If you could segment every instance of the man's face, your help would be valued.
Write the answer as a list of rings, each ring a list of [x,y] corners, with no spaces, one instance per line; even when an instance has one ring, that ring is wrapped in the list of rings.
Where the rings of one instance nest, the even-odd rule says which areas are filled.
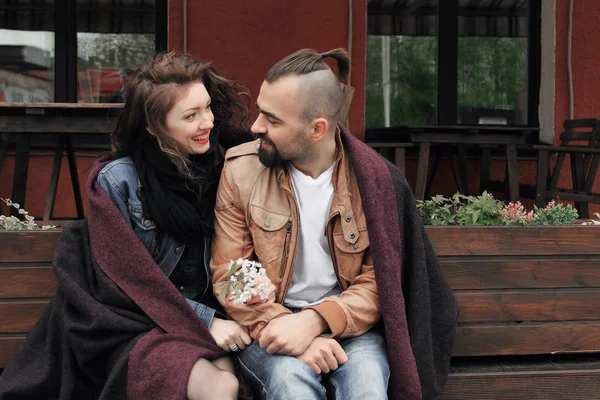
[[[286,77],[272,83],[263,82],[256,104],[260,113],[257,119],[252,126],[251,131],[261,139],[261,144],[258,152],[260,161],[267,167],[275,167],[287,162],[293,163],[304,160],[310,153],[311,145],[308,138],[308,133],[309,126],[302,121],[301,115],[303,107],[294,99],[299,77]]]

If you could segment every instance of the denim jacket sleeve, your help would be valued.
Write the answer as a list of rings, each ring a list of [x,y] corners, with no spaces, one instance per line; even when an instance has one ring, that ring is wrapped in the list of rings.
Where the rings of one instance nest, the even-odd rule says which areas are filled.
[[[197,302],[193,300],[186,298],[187,302],[198,316],[203,324],[209,329],[215,314],[215,310],[203,304]]]
[[[100,186],[109,196],[126,219],[131,225],[127,203],[123,193],[120,193],[118,186],[112,182],[111,182],[109,177],[105,174],[100,173],[97,178],[97,181]]]
[[[128,205],[129,196],[126,192],[125,186],[119,184],[115,179],[115,174],[107,171],[106,173],[101,172],[97,177],[97,181],[100,186],[109,196],[126,219],[132,226],[135,225],[135,218],[130,214],[130,210]],[[187,302],[198,316],[204,325],[209,328],[215,314],[215,310],[205,305],[186,298]],[[129,190],[135,190],[134,182],[137,181],[137,175],[132,174],[129,169],[122,169],[119,171],[125,173],[127,177],[126,181],[129,181]]]

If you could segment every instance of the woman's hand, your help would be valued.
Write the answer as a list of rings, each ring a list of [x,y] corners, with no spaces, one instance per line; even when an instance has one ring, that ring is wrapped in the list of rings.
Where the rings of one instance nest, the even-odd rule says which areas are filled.
[[[236,351],[239,349],[243,349],[252,342],[252,340],[248,333],[247,329],[240,326],[237,322],[229,320],[225,320],[218,318],[214,318],[209,328],[209,331],[216,343],[220,348],[226,351]]]

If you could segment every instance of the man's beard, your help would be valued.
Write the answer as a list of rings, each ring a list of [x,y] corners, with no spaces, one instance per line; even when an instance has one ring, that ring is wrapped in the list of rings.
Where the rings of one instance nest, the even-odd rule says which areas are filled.
[[[285,163],[280,153],[277,148],[273,142],[266,140],[262,140],[271,146],[270,150],[263,148],[262,145],[258,148],[258,156],[261,163],[265,166],[269,168],[281,167]]]

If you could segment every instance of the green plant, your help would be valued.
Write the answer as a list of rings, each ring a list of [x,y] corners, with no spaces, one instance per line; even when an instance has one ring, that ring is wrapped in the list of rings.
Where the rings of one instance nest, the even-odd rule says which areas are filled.
[[[534,206],[535,214],[532,223],[539,225],[565,225],[573,223],[578,217],[578,212],[570,205],[565,206],[561,203],[557,204],[552,200],[543,210]]]
[[[432,197],[430,200],[417,201],[417,207],[425,225],[496,225],[501,223],[499,213],[503,205],[501,201],[494,199],[492,195],[485,192],[479,196],[466,196],[456,192],[452,197],[448,198],[440,195]]]
[[[501,201],[494,199],[492,195],[484,191],[483,194],[479,196],[466,196],[460,195],[463,202],[462,206],[457,209],[457,221],[459,225],[497,225],[501,223],[501,219],[499,213],[503,206]]]
[[[0,200],[6,204],[7,206],[12,207],[18,210],[18,214],[24,219],[20,219],[15,216],[10,216],[0,215],[0,230],[46,230],[55,228],[55,226],[49,225],[40,226],[34,221],[35,217],[30,216],[28,212],[21,208],[19,204],[13,202],[9,199],[0,198]]]
[[[417,207],[425,225],[450,225],[455,224],[456,218],[456,205],[452,198],[448,198],[438,195],[433,197],[429,200],[417,200]]]

